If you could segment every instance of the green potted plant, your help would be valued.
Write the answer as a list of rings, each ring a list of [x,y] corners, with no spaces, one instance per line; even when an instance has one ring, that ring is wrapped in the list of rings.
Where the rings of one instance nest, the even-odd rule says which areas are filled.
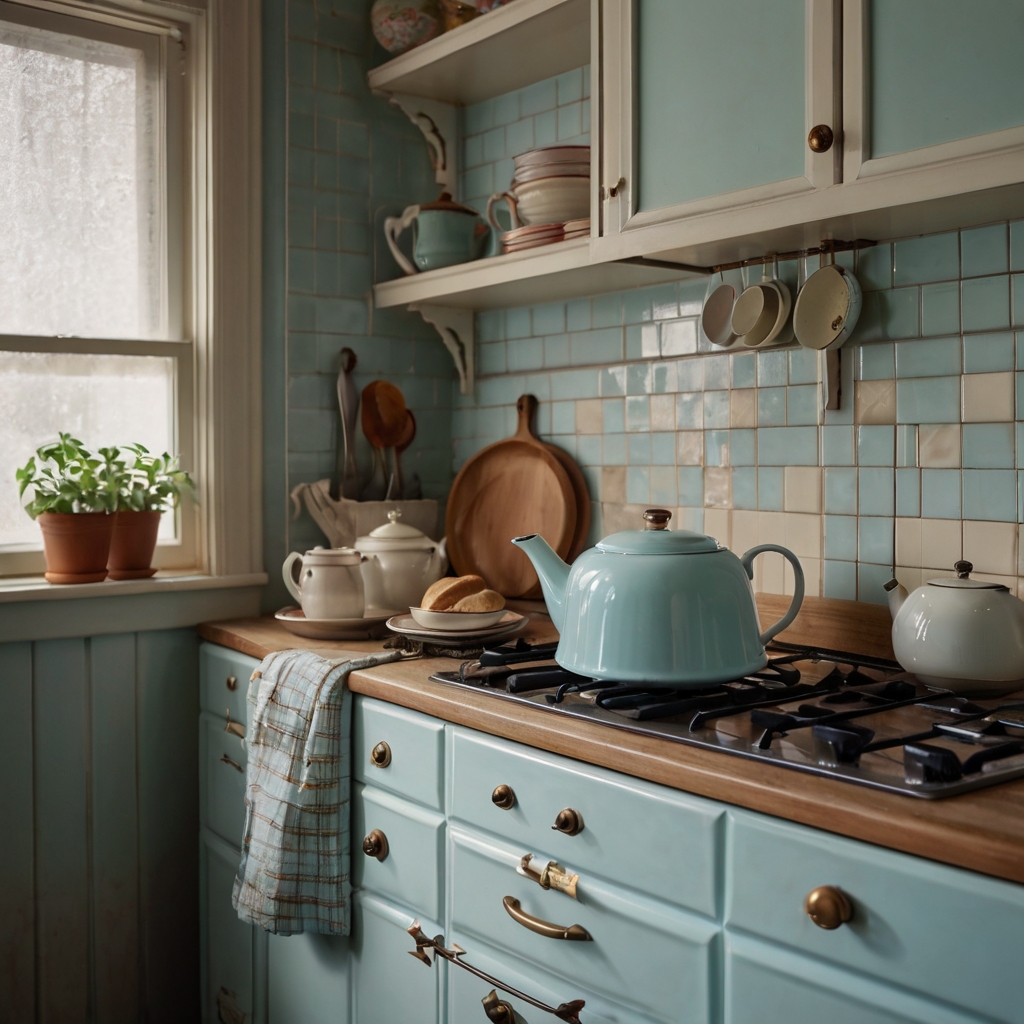
[[[47,567],[45,577],[50,583],[65,584],[100,582],[106,578],[108,557],[119,495],[124,485],[125,465],[116,448],[102,448],[96,457],[68,433],[61,433],[57,442],[42,446],[16,474],[20,495],[27,513],[40,524]],[[26,491],[32,495],[26,502]]]
[[[125,462],[125,471],[121,479],[107,569],[110,578],[116,580],[147,578],[157,572],[151,565],[156,544],[161,514],[178,507],[184,492],[194,493],[194,486],[188,473],[180,468],[178,458],[165,453],[154,456],[142,445],[134,444],[120,450]]]

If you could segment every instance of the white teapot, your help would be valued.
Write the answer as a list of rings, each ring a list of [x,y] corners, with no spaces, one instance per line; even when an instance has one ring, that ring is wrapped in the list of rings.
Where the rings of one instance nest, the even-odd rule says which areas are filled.
[[[371,531],[369,535],[356,538],[356,548],[363,557],[362,570],[367,609],[384,610],[399,610],[418,606],[427,588],[443,576],[448,566],[444,540],[436,543],[415,527],[400,523],[401,511],[396,509],[388,513],[388,523]]]
[[[333,620],[362,618],[364,613],[364,587],[360,564],[362,560],[358,551],[352,548],[328,549],[317,547],[302,554],[291,552],[283,563],[282,572],[284,583],[291,594],[300,605],[307,619]]]

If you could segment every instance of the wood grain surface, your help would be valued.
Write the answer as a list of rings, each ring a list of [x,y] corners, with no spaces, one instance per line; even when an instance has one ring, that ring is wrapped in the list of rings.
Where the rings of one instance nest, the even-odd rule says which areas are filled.
[[[451,659],[422,659],[391,663],[351,675],[351,690],[488,733],[679,789],[875,844],[1024,884],[1024,779],[937,802],[901,796],[676,743],[553,714],[544,709],[504,702],[486,694],[429,681],[432,672],[458,667]],[[891,658],[886,610],[852,602],[807,598],[799,618],[778,639]],[[256,657],[299,645],[337,657],[343,649],[358,653],[381,648],[380,642],[321,643],[296,639],[270,618],[206,624],[198,628],[204,638]],[[757,595],[764,626],[780,616],[790,599],[772,595]],[[535,641],[555,638],[556,634],[547,616],[534,611],[526,636]]]

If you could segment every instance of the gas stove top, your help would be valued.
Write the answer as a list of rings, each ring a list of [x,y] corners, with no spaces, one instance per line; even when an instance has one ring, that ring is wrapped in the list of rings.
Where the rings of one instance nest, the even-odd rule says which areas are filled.
[[[924,685],[892,662],[840,652],[773,642],[769,647],[769,665],[760,672],[729,683],[698,690],[673,690],[587,679],[565,671],[552,662],[556,644],[531,645],[522,640],[482,652],[478,661],[464,662],[459,671],[434,674],[431,679],[490,693],[496,697],[627,730],[925,799],[950,796],[1024,776],[1024,692],[997,699],[971,700]]]

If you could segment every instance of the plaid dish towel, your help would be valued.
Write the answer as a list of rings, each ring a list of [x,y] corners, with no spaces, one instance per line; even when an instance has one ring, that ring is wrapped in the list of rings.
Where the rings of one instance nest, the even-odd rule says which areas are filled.
[[[246,740],[248,755],[245,828],[240,862],[233,889],[233,904],[240,918],[281,936],[309,932],[347,936],[350,918],[350,816],[349,812],[351,699],[345,682],[352,671],[399,659],[399,652],[387,651],[354,660],[327,660],[309,651],[289,650],[270,654],[251,676],[248,698],[255,706],[251,731]]]

